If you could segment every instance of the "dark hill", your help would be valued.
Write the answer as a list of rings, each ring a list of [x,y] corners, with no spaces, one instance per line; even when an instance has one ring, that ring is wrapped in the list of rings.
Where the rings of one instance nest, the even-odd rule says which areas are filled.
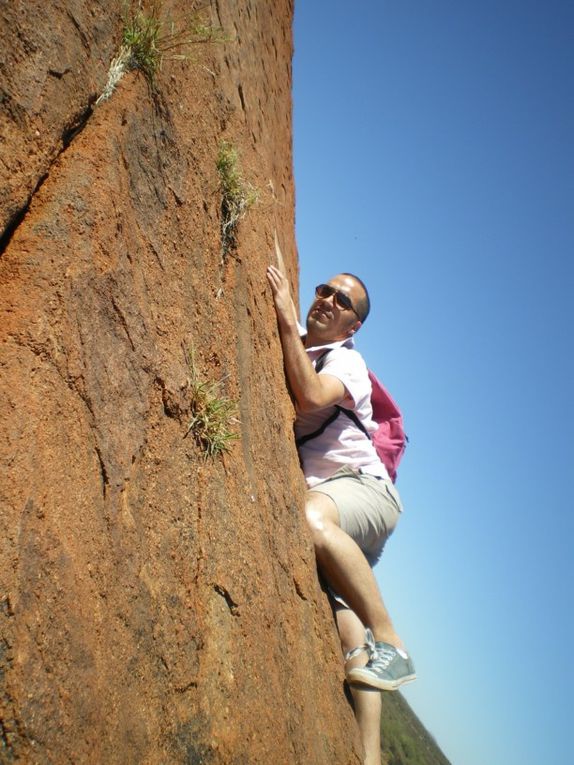
[[[383,702],[381,723],[383,762],[387,765],[450,765],[450,761],[445,757],[435,740],[420,721],[407,702],[400,693],[384,693],[382,697]]]

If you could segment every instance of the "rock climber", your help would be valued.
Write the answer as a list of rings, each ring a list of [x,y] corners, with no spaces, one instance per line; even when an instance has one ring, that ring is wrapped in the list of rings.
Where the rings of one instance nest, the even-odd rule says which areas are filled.
[[[380,765],[380,726],[381,702],[379,690],[393,690],[416,677],[413,665],[383,603],[372,569],[379,557],[402,512],[401,499],[370,439],[348,417],[340,416],[333,420],[321,434],[301,444],[299,454],[308,489],[305,506],[306,517],[314,545],[318,569],[330,591],[342,648],[346,661],[345,674],[353,696],[355,712],[365,752],[365,765]],[[302,336],[288,282],[283,270],[272,265],[266,271],[273,296],[288,383],[296,405],[295,435],[298,441],[321,428],[337,405],[353,410],[369,433],[375,429],[370,401],[371,387],[365,362],[354,348],[353,337],[367,318],[370,306],[367,288],[357,276],[343,272],[318,287],[306,320],[306,333]],[[318,374],[314,365],[328,351]]]

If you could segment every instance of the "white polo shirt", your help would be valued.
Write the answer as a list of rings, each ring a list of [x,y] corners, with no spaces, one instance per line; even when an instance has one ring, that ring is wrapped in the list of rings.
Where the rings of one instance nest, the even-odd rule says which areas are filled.
[[[363,472],[385,478],[389,477],[385,466],[380,460],[372,443],[343,412],[320,435],[299,446],[299,453],[307,485],[311,488],[332,475],[342,466],[347,465]],[[344,408],[353,410],[369,433],[376,431],[377,426],[372,419],[371,386],[366,365],[362,357],[354,348],[352,338],[331,344],[305,349],[314,366],[325,351],[330,350],[319,373],[334,376],[342,382],[346,390],[346,397],[338,404]],[[334,405],[311,413],[297,412],[295,427],[296,439],[318,430],[335,410]]]

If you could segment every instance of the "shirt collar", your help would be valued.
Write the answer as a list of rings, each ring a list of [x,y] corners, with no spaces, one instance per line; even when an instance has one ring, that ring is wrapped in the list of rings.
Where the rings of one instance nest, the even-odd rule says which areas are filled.
[[[321,350],[328,350],[338,348],[343,346],[350,349],[354,348],[354,340],[352,336],[348,337],[348,338],[323,345],[306,348],[307,352],[315,352]],[[299,333],[302,339],[304,339],[306,335],[306,329],[299,323]]]

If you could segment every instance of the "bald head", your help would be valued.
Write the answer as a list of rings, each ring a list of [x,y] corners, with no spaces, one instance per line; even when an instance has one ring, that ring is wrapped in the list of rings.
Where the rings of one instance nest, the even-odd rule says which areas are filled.
[[[357,283],[360,288],[360,296],[357,301],[356,306],[357,312],[359,315],[361,323],[364,323],[370,311],[370,297],[366,286],[362,280],[357,276],[351,273],[343,272],[342,276],[350,277]]]

